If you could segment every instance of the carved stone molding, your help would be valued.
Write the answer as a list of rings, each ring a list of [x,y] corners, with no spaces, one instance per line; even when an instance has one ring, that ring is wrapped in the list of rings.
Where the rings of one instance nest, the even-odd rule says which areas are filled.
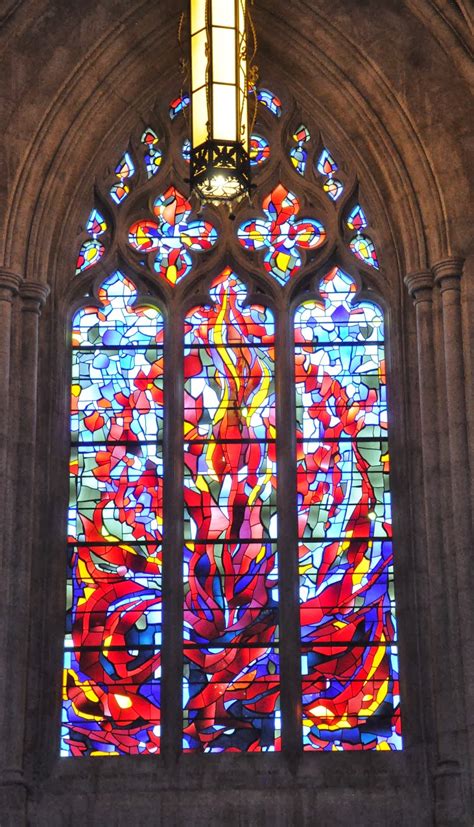
[[[460,257],[450,257],[434,264],[432,268],[435,280],[435,283],[439,285],[441,292],[448,290],[455,290],[460,291],[461,287],[461,281],[464,259]]]
[[[22,311],[27,312],[33,312],[39,315],[45,303],[50,291],[49,286],[41,283],[31,282],[24,282],[19,289],[20,296],[22,300]]]
[[[4,301],[11,302],[13,298],[18,292],[22,279],[19,275],[5,268],[0,268],[0,301]]]
[[[434,279],[432,274],[428,269],[407,274],[404,279],[405,284],[411,297],[413,298],[414,304],[416,304],[421,301],[432,302],[432,293],[434,285]]]

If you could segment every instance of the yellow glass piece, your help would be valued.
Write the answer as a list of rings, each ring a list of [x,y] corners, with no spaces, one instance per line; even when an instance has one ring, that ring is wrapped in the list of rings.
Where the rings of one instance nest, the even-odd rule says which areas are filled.
[[[299,239],[300,243],[304,243],[309,244],[312,240],[314,229],[312,228],[299,233]]]
[[[236,81],[236,33],[234,29],[228,29],[212,27],[212,77],[214,83],[226,83],[235,85]]]
[[[288,269],[288,267],[290,260],[290,255],[283,253],[278,253],[276,257],[275,261],[277,268],[284,272]]]
[[[186,233],[182,233],[180,237],[181,240],[184,246],[191,248],[194,242],[192,238],[187,234]]]
[[[107,542],[115,542],[119,540],[119,538],[114,535],[109,534],[106,529],[102,528],[101,533],[104,538]]]
[[[249,234],[249,239],[255,242],[263,244],[265,236],[258,230],[254,229],[256,230],[251,230]]]
[[[208,493],[209,491],[209,487],[206,481],[203,476],[200,475],[196,477],[196,487],[201,491],[204,493]]]
[[[236,104],[236,91],[235,87],[218,84],[213,84],[213,133],[212,137],[217,140],[237,141]]]
[[[258,564],[262,561],[265,555],[265,547],[263,546],[257,556],[255,561],[257,565]]]
[[[212,25],[217,26],[235,27],[235,0],[212,0]]]
[[[205,27],[205,16],[206,0],[191,0],[191,35]]]
[[[166,277],[169,282],[173,284],[177,283],[176,282],[177,276],[177,269],[175,265],[170,265],[167,269],[166,273]]]
[[[356,567],[354,571],[352,580],[354,585],[360,584],[370,568],[370,561],[366,558],[364,556]]]

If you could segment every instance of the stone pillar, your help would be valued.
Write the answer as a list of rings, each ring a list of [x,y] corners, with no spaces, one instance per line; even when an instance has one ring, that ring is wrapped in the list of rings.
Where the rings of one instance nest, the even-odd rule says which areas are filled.
[[[444,554],[441,524],[441,503],[444,496],[440,483],[443,477],[439,462],[439,441],[441,437],[438,415],[433,328],[433,295],[434,279],[429,270],[406,275],[405,282],[414,301],[416,316],[417,352],[423,472],[423,501],[425,521],[425,543],[419,543],[419,551],[425,549],[424,567],[427,573],[427,581],[430,627],[426,646],[431,664],[431,686],[426,688],[433,696],[436,756],[434,764],[435,812],[435,823],[441,825],[461,825],[466,823],[466,809],[463,801],[461,757],[462,749],[458,735],[461,719],[461,696],[455,679],[460,670],[456,660],[458,655],[456,645],[458,630],[456,599],[456,579]]]
[[[49,291],[48,286],[24,281],[20,288],[21,306],[21,354],[16,386],[17,390],[19,417],[17,428],[18,448],[14,459],[15,465],[16,491],[14,513],[14,532],[10,546],[6,551],[3,574],[3,590],[5,602],[5,668],[6,676],[0,735],[2,747],[2,763],[0,787],[0,808],[9,815],[5,825],[26,823],[25,813],[27,789],[24,773],[23,747],[25,731],[27,673],[29,656],[28,637],[30,620],[31,558],[34,546],[34,521],[33,504],[35,497],[35,456],[37,417],[38,333],[40,313]]]
[[[12,303],[21,282],[21,277],[0,267],[0,502],[2,506],[0,510],[0,567],[2,572],[6,571],[9,549],[10,510],[7,504],[13,501],[11,494],[13,457],[11,449],[12,443],[10,423],[10,391],[12,320]],[[0,696],[4,699],[8,678],[8,654],[6,636],[7,614],[5,602],[3,599],[0,605]],[[8,745],[4,740],[0,746],[0,759],[2,768],[7,757]],[[3,802],[2,785],[4,779],[3,772],[0,781],[0,809],[4,811]]]
[[[443,492],[452,541],[450,558],[457,571],[457,597],[461,621],[460,626],[461,645],[457,652],[464,674],[466,721],[469,731],[471,770],[474,766],[474,610],[473,541],[470,488],[470,478],[467,413],[466,403],[461,298],[461,283],[463,260],[452,257],[436,263],[432,269],[441,292],[442,318],[445,371],[445,384],[444,389],[448,418],[444,428],[448,438],[449,451],[450,491]]]
[[[17,292],[22,278],[17,275],[0,267],[0,470],[0,503],[6,503],[7,475],[6,470],[9,466],[8,455],[11,438],[9,417],[10,387],[10,362],[11,334],[12,304],[13,299]],[[8,517],[7,510],[3,506],[0,510],[0,562],[3,558],[7,528],[6,521]]]

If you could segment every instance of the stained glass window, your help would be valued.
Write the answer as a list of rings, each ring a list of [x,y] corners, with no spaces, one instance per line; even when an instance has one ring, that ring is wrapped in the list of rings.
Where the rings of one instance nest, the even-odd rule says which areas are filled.
[[[354,301],[355,282],[337,267],[324,278],[320,288],[324,303],[304,302],[297,310],[295,320],[295,369],[297,429],[297,473],[302,671],[303,739],[304,750],[400,749],[398,658],[394,608],[385,367],[383,313],[373,303]]]
[[[95,207],[90,214],[86,224],[86,232],[90,237],[81,245],[76,264],[76,275],[88,269],[97,263],[101,259],[105,252],[105,246],[99,238],[107,231],[107,224],[103,215]]]
[[[338,166],[334,159],[327,148],[324,148],[319,157],[317,163],[317,172],[326,179],[323,184],[323,189],[332,200],[336,201],[342,193],[344,188],[342,182],[333,175],[338,170]]]
[[[144,305],[136,306],[137,292],[132,282],[117,271],[105,280],[99,291],[98,302],[78,310],[73,321],[69,535],[68,546],[68,618],[65,642],[61,755],[67,756],[157,753],[160,745],[160,692],[162,521],[163,339],[163,318],[157,309]]]
[[[145,148],[145,155],[144,159],[148,178],[151,178],[158,173],[162,160],[162,152],[158,147],[159,139],[154,130],[149,127],[142,133],[141,142]]]
[[[267,140],[261,136],[252,133],[250,141],[250,160],[251,166],[257,166],[264,163],[270,156],[270,146]]]
[[[264,257],[264,267],[282,286],[300,269],[302,262],[299,250],[312,250],[324,244],[326,234],[322,224],[313,218],[297,219],[296,217],[300,211],[300,204],[295,194],[280,184],[263,200],[263,210],[267,219],[252,219],[245,222],[238,228],[238,238],[243,247],[251,251],[267,250]]]
[[[154,267],[161,277],[174,285],[188,274],[193,264],[188,250],[199,251],[209,250],[215,243],[217,238],[216,229],[208,222],[200,220],[190,221],[191,204],[176,188],[171,187],[154,201],[153,210],[158,221],[145,219],[133,223],[129,231],[129,243],[132,248],[141,253],[156,251]]]
[[[167,164],[162,164],[164,131],[158,123],[140,130],[115,168],[115,177],[89,213],[77,245],[76,273],[89,292],[73,319],[67,629],[65,641],[61,752],[64,756],[149,755],[159,753],[162,729],[170,743],[169,705],[175,702],[173,745],[187,753],[277,752],[298,741],[304,752],[402,749],[394,591],[383,312],[376,304],[358,297],[356,280],[338,265],[341,246],[356,272],[376,281],[380,265],[371,233],[370,206],[351,197],[338,206],[348,171],[304,122],[282,135],[282,102],[273,92],[261,87],[255,91],[261,105],[250,141],[250,158],[258,195],[235,208],[235,223],[223,208],[207,208],[167,178],[163,168],[183,169],[191,154],[185,119],[176,117],[190,105],[187,93],[172,100],[165,118],[178,139],[167,143]],[[166,622],[182,632],[176,646],[162,640],[162,598]],[[171,518],[164,490],[183,495]],[[300,588],[289,589],[285,578],[292,566]],[[297,687],[298,701],[288,711],[288,686]],[[295,417],[289,442],[282,438],[287,417]],[[288,671],[289,647],[301,666]],[[324,273],[313,294],[315,272]],[[162,668],[165,699],[161,710]]]
[[[184,751],[273,751],[279,748],[279,695],[278,602],[276,544],[276,485],[274,366],[274,324],[272,314],[262,306],[246,305],[246,289],[229,267],[211,285],[212,306],[195,308],[185,320],[185,463],[184,650],[185,660],[183,686],[185,716]]]
[[[291,162],[296,170],[300,175],[304,176],[306,167],[307,153],[306,145],[310,140],[310,132],[304,124],[301,124],[296,130],[292,137],[296,145],[290,149],[290,154]]]
[[[121,159],[115,169],[115,175],[118,180],[112,187],[110,191],[110,195],[112,199],[117,205],[121,204],[128,195],[130,191],[129,181],[135,174],[135,167],[130,153],[126,152]]]
[[[274,115],[279,118],[282,113],[282,105],[281,101],[274,93],[267,89],[263,88],[258,88],[257,93],[257,97],[259,102],[265,107]]]
[[[346,219],[346,225],[349,230],[356,230],[356,236],[352,238],[349,245],[352,252],[356,256],[362,261],[372,267],[379,269],[379,263],[374,243],[368,236],[363,234],[362,230],[366,229],[369,225],[364,211],[359,203],[357,202],[350,212]]]

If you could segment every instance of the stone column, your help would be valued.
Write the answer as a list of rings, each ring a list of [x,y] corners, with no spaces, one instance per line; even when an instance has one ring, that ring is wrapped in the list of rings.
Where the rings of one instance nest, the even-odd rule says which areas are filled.
[[[469,731],[471,770],[474,765],[474,611],[473,540],[470,492],[470,464],[467,430],[467,421],[461,299],[461,283],[463,260],[452,257],[436,263],[432,269],[441,292],[442,318],[445,371],[445,384],[444,389],[448,417],[444,430],[448,438],[449,451],[450,491],[443,492],[445,499],[445,510],[450,521],[450,535],[452,539],[450,558],[457,571],[457,597],[461,621],[460,626],[461,645],[457,653],[464,672],[466,721]]]
[[[3,574],[3,591],[5,603],[6,676],[0,735],[2,747],[2,771],[0,791],[0,807],[9,813],[9,820],[5,824],[26,824],[25,815],[27,791],[24,769],[23,747],[25,731],[27,673],[29,656],[28,637],[30,620],[31,560],[34,547],[34,517],[33,508],[35,485],[38,481],[35,471],[35,457],[37,414],[38,335],[40,313],[49,291],[48,286],[25,281],[20,287],[21,307],[21,356],[17,379],[17,390],[19,417],[17,428],[18,445],[15,462],[16,491],[14,513],[14,532],[10,546],[6,551]]]
[[[442,435],[439,429],[433,329],[433,277],[429,270],[406,275],[405,282],[414,301],[416,316],[417,352],[423,472],[423,502],[425,521],[425,543],[419,543],[419,551],[425,550],[424,568],[427,574],[427,597],[430,626],[425,655],[429,657],[431,665],[429,676],[432,685],[426,688],[433,697],[436,757],[434,769],[435,803],[435,819],[437,824],[461,825],[466,823],[461,778],[461,746],[459,738],[461,694],[456,682],[456,673],[459,674],[456,645],[458,629],[456,605],[456,579],[445,560],[440,516],[443,493],[440,483],[443,477],[439,462],[439,441]]]
[[[8,505],[14,498],[11,491],[13,458],[11,449],[12,443],[10,421],[10,393],[12,314],[12,302],[18,291],[21,279],[18,275],[0,267],[0,502],[2,506],[0,510],[0,570],[5,573],[8,558],[11,517]],[[9,676],[8,672],[9,662],[6,635],[6,628],[8,616],[4,599],[0,604],[0,697],[4,698]],[[0,746],[0,759],[2,768],[7,757],[8,745],[4,740]],[[3,772],[0,781],[0,808],[4,810],[2,788],[4,780]]]
[[[5,504],[7,492],[7,470],[9,466],[8,455],[11,438],[9,417],[10,399],[10,360],[12,307],[13,298],[17,293],[21,280],[19,276],[0,267],[0,470],[0,503]],[[6,522],[8,518],[7,509],[1,507],[0,512],[0,562],[3,558],[7,527]]]

